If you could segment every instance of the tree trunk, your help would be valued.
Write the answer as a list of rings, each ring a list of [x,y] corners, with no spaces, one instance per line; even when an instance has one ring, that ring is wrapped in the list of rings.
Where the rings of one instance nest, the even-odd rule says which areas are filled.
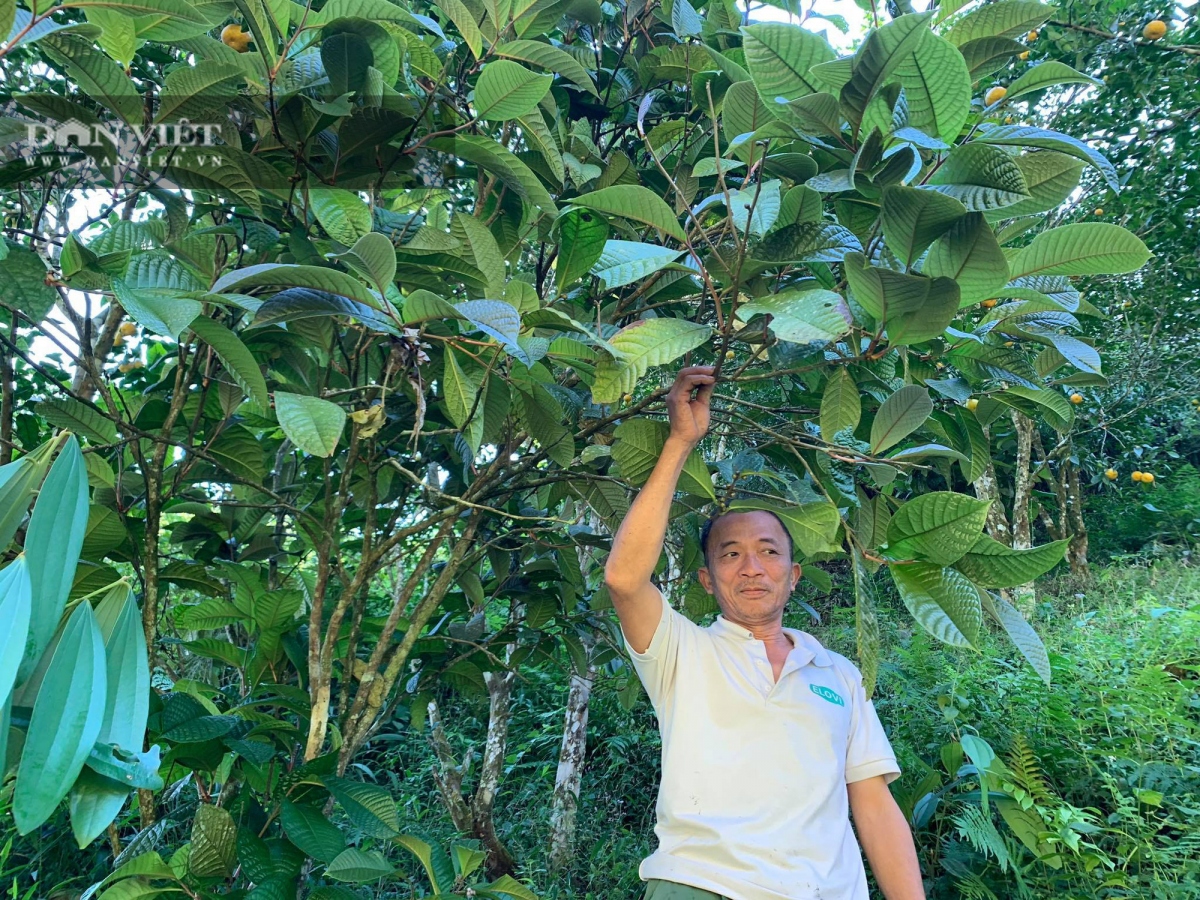
[[[1014,410],[1012,416],[1017,438],[1017,454],[1014,473],[1014,494],[1012,514],[1012,548],[1019,550],[1029,549],[1032,545],[1031,510],[1032,487],[1031,464],[1034,423],[1030,418]],[[1032,582],[1013,589],[1014,604],[1027,619],[1031,617],[1035,606],[1035,591]]]
[[[1068,478],[1068,500],[1067,509],[1069,513],[1071,530],[1071,541],[1068,547],[1068,561],[1072,574],[1086,580],[1090,580],[1090,570],[1087,557],[1088,545],[1088,535],[1083,515],[1083,500],[1078,467],[1068,459],[1063,465],[1069,467]]]
[[[988,534],[994,539],[1006,545],[1011,545],[1011,529],[999,493],[994,465],[989,457],[985,470],[973,484],[977,498],[981,500],[992,501],[985,525]],[[984,428],[984,435],[990,441],[990,429]]]
[[[590,697],[597,669],[590,665],[584,675],[573,674],[568,698],[563,735],[552,803],[550,851],[550,866],[555,869],[563,868],[572,858],[583,763],[586,755],[587,729]]]

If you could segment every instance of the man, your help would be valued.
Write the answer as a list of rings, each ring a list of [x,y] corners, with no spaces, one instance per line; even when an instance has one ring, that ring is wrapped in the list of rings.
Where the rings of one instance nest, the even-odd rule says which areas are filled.
[[[656,710],[662,734],[662,777],[656,810],[658,850],[640,864],[640,876],[649,882],[645,900],[869,900],[863,862],[849,819],[850,814],[885,900],[925,900],[912,835],[886,784],[900,774],[890,744],[864,691],[859,670],[806,633],[782,627],[782,612],[801,574],[787,530],[775,514],[756,511],[720,515],[706,528],[700,582],[722,610],[714,625],[702,629],[671,608],[650,580],[662,550],[672,498],[686,458],[708,430],[715,371],[710,367],[682,368],[667,398],[671,432],[656,466],[616,534],[605,577],[633,663]]]

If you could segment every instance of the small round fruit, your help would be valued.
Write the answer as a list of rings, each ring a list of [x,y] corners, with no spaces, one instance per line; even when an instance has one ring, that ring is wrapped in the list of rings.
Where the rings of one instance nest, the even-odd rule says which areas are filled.
[[[632,394],[626,393],[622,398],[622,402],[625,404],[632,402],[633,398]]]
[[[1032,42],[1037,40],[1039,36],[1038,30],[1031,30],[1027,36],[1027,41]]]
[[[242,29],[241,25],[236,23],[232,23],[225,26],[222,30],[220,38],[223,43],[240,53],[248,52],[252,35]]]
[[[1014,120],[1012,116],[1006,116],[1004,119],[1004,124],[1012,124]]]
[[[1168,26],[1163,20],[1156,19],[1147,23],[1143,30],[1143,36],[1146,40],[1153,41],[1159,40],[1167,34]]]
[[[971,398],[967,400],[965,405],[968,410],[973,411],[978,407],[979,403],[978,398]]]
[[[1104,208],[1098,207],[1093,211],[1093,215],[1098,216],[1102,216],[1104,213]]]
[[[1118,471],[1112,468],[1108,468],[1104,474],[1107,479],[1111,481],[1115,481],[1118,477]]]
[[[734,351],[730,349],[730,350],[725,351],[724,358],[726,360],[732,360],[735,355]]]
[[[1195,407],[1200,407],[1200,399],[1193,398],[1190,403]]]
[[[1143,472],[1136,470],[1131,473],[1131,479],[1135,482],[1140,483],[1143,478]]]
[[[1004,99],[1007,94],[1007,89],[999,84],[989,89],[986,93],[984,99],[985,106],[992,106]]]
[[[1155,482],[1155,476],[1151,473],[1147,472],[1142,474],[1142,483],[1151,484]]]
[[[1023,51],[1018,55],[1018,59],[1022,61],[1028,60],[1030,56],[1030,51]]]
[[[981,302],[981,306],[986,309],[991,309],[997,306],[998,300],[994,298],[990,298]]]
[[[133,335],[136,333],[137,327],[133,322],[126,322],[121,325],[117,333],[124,337]]]
[[[1069,398],[1070,402],[1076,405],[1084,403],[1084,398],[1082,394],[1076,393],[1072,393]]]

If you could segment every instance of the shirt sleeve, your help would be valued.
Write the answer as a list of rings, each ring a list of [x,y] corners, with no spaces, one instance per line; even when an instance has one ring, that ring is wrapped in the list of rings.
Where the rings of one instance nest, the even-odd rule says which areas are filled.
[[[633,665],[656,711],[660,710],[673,691],[683,623],[687,623],[686,619],[669,605],[661,591],[657,591],[663,608],[661,617],[650,643],[644,652],[638,653],[633,650],[622,628],[621,634]]]
[[[889,783],[899,777],[900,771],[892,748],[872,703],[866,696],[859,671],[851,665],[854,701],[852,705],[850,734],[848,742],[845,779],[848,784],[880,775],[885,775],[885,782]]]

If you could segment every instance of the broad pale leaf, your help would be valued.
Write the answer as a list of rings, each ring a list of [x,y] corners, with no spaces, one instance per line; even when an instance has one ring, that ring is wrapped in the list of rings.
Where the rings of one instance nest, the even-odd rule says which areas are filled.
[[[65,430],[69,430],[87,439],[92,444],[111,444],[117,442],[117,432],[115,424],[97,409],[70,396],[52,398],[41,402],[36,405],[37,412],[51,424]]]
[[[903,504],[892,516],[887,533],[888,555],[896,559],[920,558],[944,567],[953,564],[972,549],[978,540],[991,503],[962,494],[946,491],[938,491],[916,497]]]
[[[199,301],[183,297],[169,297],[155,291],[144,291],[129,287],[120,279],[115,277],[110,280],[113,293],[126,312],[153,334],[176,338],[201,314],[203,307]]]
[[[1010,262],[1010,277],[1014,280],[1027,275],[1077,275],[1122,274],[1138,270],[1153,256],[1143,241],[1131,232],[1119,226],[1100,222],[1083,222],[1065,225],[1042,232]]]
[[[236,850],[236,826],[229,812],[207,803],[202,803],[198,808],[193,822],[191,848],[187,863],[189,872],[198,877],[226,876],[232,873],[237,863]]]
[[[436,138],[427,143],[430,148],[462,159],[496,176],[520,197],[550,215],[557,215],[557,209],[553,199],[542,183],[528,166],[512,153],[492,139],[470,135],[459,135],[452,138]]]
[[[392,874],[394,867],[377,851],[361,850],[357,848],[347,848],[326,866],[326,875],[337,880],[353,883],[363,883],[378,880]]]
[[[840,97],[842,111],[854,125],[856,133],[867,108],[880,90],[890,82],[898,67],[907,62],[912,54],[922,52],[924,42],[931,34],[928,27],[933,12],[901,16],[870,32],[854,57],[851,79],[841,88]]]
[[[661,454],[669,433],[669,427],[664,423],[642,418],[625,419],[614,432],[615,442],[612,448],[612,458],[620,467],[621,473],[628,482],[637,488],[643,485],[649,477]],[[713,485],[703,458],[698,449],[694,449],[686,461],[679,480],[679,488],[688,493],[715,499]]]
[[[565,51],[544,42],[533,40],[512,40],[496,46],[493,51],[499,57],[518,60],[539,66],[549,72],[560,75],[592,94],[599,96],[594,83],[587,70],[575,58]]]
[[[845,365],[837,368],[827,381],[822,396],[820,411],[820,428],[823,439],[832,443],[838,433],[846,429],[852,430],[857,427],[861,417],[861,400],[858,386]]]
[[[935,242],[923,266],[923,272],[932,277],[949,277],[957,283],[960,291],[959,307],[965,307],[994,296],[1009,280],[1007,260],[992,230],[981,212],[968,214],[959,220],[940,238]]]
[[[559,237],[559,252],[556,262],[556,285],[560,293],[577,279],[587,273],[599,259],[604,249],[609,233],[608,223],[600,216],[586,209],[574,209],[564,214],[558,221]]]
[[[378,786],[327,775],[323,780],[330,791],[357,827],[373,836],[387,839],[394,838],[400,833],[400,824],[395,802],[387,791]]]
[[[395,247],[388,237],[378,232],[371,232],[361,236],[347,252],[341,256],[348,266],[371,281],[382,295],[395,279],[397,261]]]
[[[200,315],[190,325],[191,330],[203,341],[213,349],[229,373],[247,396],[264,411],[270,407],[266,382],[258,363],[241,339],[228,328],[216,320]]]
[[[910,268],[930,245],[966,213],[966,208],[956,199],[934,191],[922,190],[901,185],[888,185],[883,191],[881,203],[881,226],[886,244],[893,254]]]
[[[872,423],[870,444],[872,453],[878,453],[892,446],[923,425],[933,410],[933,404],[925,388],[915,385],[905,385],[888,397],[880,407]]]
[[[1005,208],[984,213],[989,222],[1024,216],[1028,216],[1054,209],[1064,202],[1078,186],[1084,163],[1076,158],[1054,151],[1041,151],[1017,156],[1015,161],[1024,174],[1030,198]]]
[[[42,824],[54,811],[80,773],[101,728],[106,694],[106,677],[104,645],[90,604],[81,602],[70,616],[55,649],[37,695],[17,772],[12,811],[19,833],[25,834]]]
[[[852,320],[848,307],[841,295],[822,289],[802,289],[765,296],[741,305],[737,311],[738,318],[748,322],[753,316],[763,314],[771,316],[770,330],[779,340],[804,344],[814,343],[827,344],[850,331]]]
[[[7,703],[16,679],[18,668],[22,660],[28,635],[31,615],[31,588],[25,556],[21,554],[0,573],[0,708]]]
[[[910,125],[930,135],[951,143],[957,138],[970,113],[971,91],[971,77],[964,57],[954,45],[938,35],[929,35],[922,41],[917,49],[897,67],[895,73],[904,91]]]
[[[861,253],[849,253],[845,259],[845,273],[855,300],[874,318],[883,324],[893,345],[918,343],[942,336],[959,309],[959,289],[954,281],[946,277],[931,278],[921,275],[905,274],[867,264]]]
[[[1009,154],[982,143],[970,143],[956,147],[928,181],[930,188],[953,197],[963,203],[969,211],[984,211],[1012,206],[1029,198],[1028,186],[1021,169]]]
[[[602,253],[591,269],[592,274],[599,277],[605,290],[612,290],[632,283],[655,273],[675,262],[682,251],[674,250],[655,245],[621,240],[608,240],[605,244]]]
[[[686,237],[673,211],[659,195],[641,185],[614,185],[571,199],[570,203],[574,206],[587,208],[608,215],[619,216],[654,227],[659,231],[682,241]]]
[[[211,288],[212,293],[243,292],[250,288],[260,286],[301,287],[324,291],[348,298],[378,309],[380,305],[379,301],[366,286],[351,276],[332,268],[284,263],[265,263],[234,270],[225,274]]]
[[[821,88],[811,73],[812,66],[835,59],[835,53],[826,39],[797,25],[764,22],[742,28],[746,66],[755,85],[763,99],[770,104],[780,97],[789,101],[818,92]]]
[[[284,432],[295,445],[305,452],[315,456],[328,457],[332,455],[342,434],[346,419],[346,411],[338,404],[315,397],[291,393],[276,391],[274,395],[276,415]]]
[[[1030,583],[1055,567],[1064,557],[1069,541],[1063,540],[1023,550],[1015,550],[985,535],[980,535],[968,552],[954,563],[955,567],[981,587],[995,589],[1011,588]]]
[[[1119,191],[1120,185],[1115,168],[1103,155],[1076,138],[1050,130],[1023,125],[989,125],[982,126],[975,140],[983,143],[1004,146],[1013,146],[1054,150],[1077,158],[1089,164],[1099,172],[1113,191]]]
[[[1019,611],[1001,596],[989,596],[990,604],[989,610],[1004,629],[1014,644],[1047,686],[1052,684],[1052,673],[1047,651],[1040,637]]]
[[[1063,84],[1077,84],[1100,85],[1101,81],[1078,71],[1062,62],[1051,60],[1039,64],[1026,71],[1008,86],[1006,98],[1010,100],[1028,93]]]
[[[637,383],[651,367],[670,363],[707,341],[711,335],[711,327],[682,319],[668,318],[639,320],[621,330],[609,340],[622,353],[623,358],[619,360],[603,359],[597,367],[592,393],[596,403],[615,403],[623,394],[631,393]]]
[[[826,502],[805,503],[799,506],[788,506],[770,501],[752,498],[736,500],[729,504],[728,510],[769,510],[777,514],[784,522],[794,543],[801,553],[807,556],[818,553],[837,552],[841,547],[834,542],[841,520],[837,508]]]
[[[1001,0],[1001,2],[990,3],[980,7],[960,19],[946,35],[947,39],[958,47],[970,41],[992,37],[1012,38],[1036,28],[1049,19],[1053,12],[1052,7],[1032,0]]]
[[[527,115],[534,111],[551,86],[553,75],[538,75],[516,62],[506,59],[498,59],[487,63],[483,68],[475,89],[474,104],[480,118],[492,121],[503,121]]]
[[[965,576],[953,569],[940,567],[933,564],[916,562],[888,566],[902,599],[917,622],[936,638],[953,646],[974,647],[982,624],[982,608],[978,590]]]
[[[310,208],[324,230],[335,240],[348,247],[353,245],[362,237],[372,231],[372,216],[370,208],[358,194],[350,191],[325,188],[312,190],[310,197]]]

